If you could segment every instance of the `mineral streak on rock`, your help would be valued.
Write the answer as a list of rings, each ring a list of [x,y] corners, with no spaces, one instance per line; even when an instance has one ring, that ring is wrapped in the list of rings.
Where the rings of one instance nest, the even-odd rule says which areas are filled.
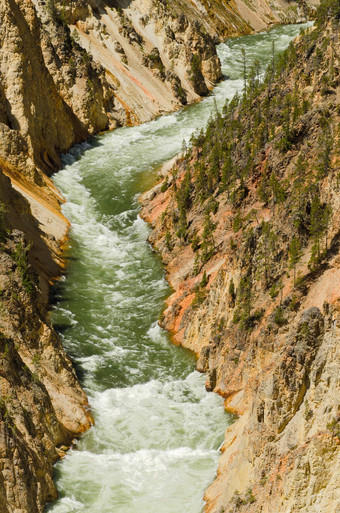
[[[339,404],[340,292],[339,112],[340,89],[339,76],[339,6],[328,1],[320,8],[315,29],[300,37],[272,67],[263,84],[250,79],[246,97],[235,99],[209,124],[206,135],[197,134],[191,149],[181,156],[166,178],[144,197],[142,215],[152,226],[150,241],[162,255],[173,290],[160,324],[173,333],[174,341],[198,354],[197,370],[207,373],[207,388],[223,395],[227,409],[240,417],[227,430],[217,477],[205,494],[207,512],[334,513],[340,509],[340,408]]]

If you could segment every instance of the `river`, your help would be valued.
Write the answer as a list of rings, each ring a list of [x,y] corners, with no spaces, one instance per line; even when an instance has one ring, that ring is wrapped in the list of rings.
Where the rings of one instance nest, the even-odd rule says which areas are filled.
[[[222,398],[204,389],[205,376],[196,373],[194,357],[185,350],[172,345],[167,334],[156,323],[169,291],[160,260],[147,243],[148,227],[139,216],[138,195],[153,184],[157,167],[177,154],[181,149],[183,140],[188,142],[193,132],[204,127],[214,109],[219,108],[243,86],[242,48],[249,64],[258,59],[263,66],[267,65],[272,53],[272,40],[277,51],[283,50],[300,31],[301,26],[277,27],[266,33],[232,39],[218,47],[218,52],[226,79],[214,89],[213,94],[198,104],[137,127],[126,127],[94,138],[91,142],[75,147],[64,159],[64,168],[54,176],[54,181],[67,200],[63,212],[71,222],[70,245],[66,255],[68,263],[67,273],[56,288],[56,302],[52,314],[54,323],[61,336],[64,346],[75,362],[83,386],[88,395],[96,423],[55,467],[56,482],[60,498],[45,509],[51,513],[200,513],[204,505],[202,498],[204,491],[215,476],[225,429],[232,420],[224,411]]]

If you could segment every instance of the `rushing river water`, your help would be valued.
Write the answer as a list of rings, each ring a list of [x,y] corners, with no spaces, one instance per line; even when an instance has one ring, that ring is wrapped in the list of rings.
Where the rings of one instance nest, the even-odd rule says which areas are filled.
[[[96,138],[91,143],[75,147],[65,159],[65,167],[55,177],[55,182],[66,198],[64,212],[72,224],[67,277],[57,287],[57,303],[53,313],[53,320],[61,335],[65,347],[74,360],[91,405],[96,424],[56,466],[56,483],[61,497],[46,509],[51,513],[201,513],[203,492],[215,475],[225,428],[231,420],[224,411],[222,399],[204,389],[205,378],[194,370],[194,357],[186,351],[170,344],[167,333],[160,329],[157,322],[165,298],[170,292],[164,277],[161,262],[146,243],[148,228],[139,216],[138,194],[152,184],[157,166],[176,155],[181,149],[183,140],[188,141],[193,132],[203,127],[217,104],[218,109],[242,87],[242,48],[246,49],[248,63],[258,59],[264,67],[271,57],[273,40],[277,51],[284,49],[299,32],[302,26],[288,26],[275,29],[267,33],[233,39],[219,46],[219,54],[226,80],[216,87],[213,94],[200,103],[138,127],[123,128]]]

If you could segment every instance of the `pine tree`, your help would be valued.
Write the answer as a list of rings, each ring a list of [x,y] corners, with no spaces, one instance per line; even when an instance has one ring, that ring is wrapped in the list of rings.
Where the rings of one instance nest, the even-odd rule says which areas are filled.
[[[286,198],[286,194],[284,189],[274,173],[272,173],[269,180],[269,184],[272,191],[273,199],[274,200],[273,205],[275,208],[275,203],[280,204],[284,202]]]
[[[235,217],[234,218],[232,228],[233,226],[233,231],[236,233],[241,229],[243,221],[239,211],[238,211]]]
[[[205,288],[208,283],[208,278],[205,270],[204,272],[200,283],[200,287]]]
[[[236,293],[235,287],[233,279],[231,279],[228,290],[231,301],[232,307],[235,303],[236,295]]]
[[[165,235],[165,241],[166,249],[167,247],[168,251],[171,251],[172,249],[172,245],[170,232],[168,229]]]
[[[203,231],[202,237],[201,252],[201,259],[202,263],[206,263],[211,257],[215,251],[215,244],[214,240],[213,233],[216,227],[211,218],[210,213],[206,213],[205,216]]]
[[[313,240],[312,253],[309,264],[313,266],[320,258],[321,242],[323,236],[325,236],[325,243],[326,251],[328,245],[327,238],[327,234],[332,212],[330,206],[326,204],[321,203],[319,194],[315,193],[313,197],[311,205],[310,224],[309,230]]]
[[[327,175],[331,169],[331,154],[333,146],[333,140],[331,130],[328,123],[324,128],[324,133],[319,139],[318,143],[319,149],[318,155],[317,170],[317,178],[321,179]]]
[[[271,228],[270,222],[262,222],[261,226],[262,230],[262,235],[260,241],[258,245],[258,249],[256,257],[256,266],[257,268],[256,273],[257,279],[263,280],[264,284],[266,288],[268,287],[271,268],[272,266],[272,262],[275,256],[276,250],[277,235]]]
[[[294,279],[294,285],[295,287],[296,277],[296,266],[299,261],[300,260],[303,253],[302,253],[300,240],[295,236],[294,236],[291,242],[288,250],[289,258],[289,269],[293,269],[294,276],[293,281]]]
[[[229,197],[229,187],[232,180],[233,172],[233,164],[231,156],[229,151],[226,157],[224,163],[222,167],[222,177],[221,175],[222,188],[223,190],[227,190],[228,194],[228,199]]]

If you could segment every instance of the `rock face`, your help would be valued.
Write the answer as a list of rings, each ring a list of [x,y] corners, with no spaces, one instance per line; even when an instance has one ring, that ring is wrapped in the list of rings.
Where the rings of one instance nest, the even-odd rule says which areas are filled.
[[[73,145],[100,131],[142,122],[196,100],[209,92],[222,75],[214,44],[226,36],[260,30],[274,23],[305,20],[313,1],[297,2],[254,0],[212,1],[118,0],[0,0],[0,353],[0,510],[5,513],[41,513],[46,501],[55,497],[56,492],[52,481],[52,464],[74,437],[90,426],[91,419],[87,411],[85,395],[80,388],[72,366],[48,320],[48,288],[62,268],[61,250],[67,234],[68,223],[59,210],[63,199],[48,177],[61,166],[60,156]],[[202,370],[209,370],[209,388],[221,387],[221,375],[209,362],[217,356],[210,348],[202,356]]]
[[[33,175],[36,167],[49,174],[60,166],[59,154],[69,149],[71,145],[85,139],[89,133],[109,128],[109,120],[106,113],[113,105],[113,95],[111,91],[106,90],[92,61],[87,62],[88,56],[72,39],[66,26],[54,20],[45,6],[45,16],[40,18],[33,2],[5,1],[1,1],[1,13],[2,21],[0,34],[2,45],[0,58],[1,74],[1,159],[8,161],[26,176]],[[92,88],[92,97],[86,89]]]
[[[206,135],[198,135],[189,151],[179,159],[167,178],[144,197],[142,215],[154,227],[149,240],[159,250],[166,265],[168,278],[175,291],[169,299],[161,324],[173,333],[174,341],[198,354],[197,370],[207,373],[206,387],[224,396],[227,410],[238,414],[238,420],[227,430],[217,477],[206,493],[206,513],[257,512],[278,513],[299,512],[310,513],[325,512],[334,513],[340,509],[340,427],[339,382],[340,313],[339,200],[339,6],[326,0],[319,11],[316,28],[300,38],[273,66],[262,85],[249,75],[247,95],[242,99],[233,99],[208,127]]]
[[[75,37],[79,42],[105,70],[105,74],[113,89],[117,102],[120,106],[122,123],[135,124],[149,120],[162,113],[172,111],[184,104],[198,100],[200,96],[207,94],[214,84],[221,79],[221,72],[213,38],[201,20],[202,16],[196,7],[187,5],[182,9],[183,2],[175,1],[170,4],[161,1],[144,0],[128,2],[121,1],[113,2],[92,1],[84,3],[84,10],[74,13],[73,2],[66,2],[66,18]]]
[[[57,275],[60,262],[58,246],[66,235],[68,223],[60,212],[61,196],[47,176],[60,167],[60,154],[66,151],[74,144],[88,138],[89,134],[115,126],[112,111],[114,107],[114,96],[100,69],[77,43],[72,40],[68,27],[55,15],[53,2],[9,1],[4,0],[0,4],[1,25],[0,30],[1,45],[0,56],[0,174],[10,177],[12,186],[30,202],[32,212],[43,232],[34,241],[36,256],[38,252],[37,246],[47,245],[56,265],[52,267],[41,262],[38,270],[41,277],[41,285],[46,295],[48,281]],[[22,229],[29,235],[29,220],[24,226],[15,222],[18,218],[6,197],[5,190],[10,190],[8,184],[2,192],[3,201],[9,206],[12,227]],[[43,14],[38,10],[43,8]]]
[[[71,362],[64,352],[59,339],[47,319],[47,304],[42,298],[38,284],[38,278],[28,260],[28,248],[23,234],[17,230],[8,231],[8,220],[1,211],[0,218],[0,328],[0,497],[1,511],[5,513],[20,512],[42,512],[46,501],[56,497],[56,492],[52,479],[52,463],[64,453],[65,446],[69,446],[73,438],[90,427],[92,419],[87,410],[87,399],[80,387]],[[17,215],[29,216],[29,205],[13,190],[12,197],[16,202]]]
[[[302,21],[308,17],[313,2],[296,2],[256,0],[230,2],[218,0],[189,2],[181,0],[175,0],[170,3],[165,0],[133,0],[129,2],[123,0],[59,1],[55,1],[56,9],[70,29],[72,36],[102,68],[115,96],[115,116],[124,124],[134,124],[147,121],[162,113],[172,111],[184,104],[192,102],[207,94],[214,84],[221,79],[221,71],[214,44],[228,36],[249,33],[255,30],[262,30],[275,23]],[[41,16],[44,9],[40,6]]]

